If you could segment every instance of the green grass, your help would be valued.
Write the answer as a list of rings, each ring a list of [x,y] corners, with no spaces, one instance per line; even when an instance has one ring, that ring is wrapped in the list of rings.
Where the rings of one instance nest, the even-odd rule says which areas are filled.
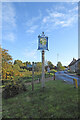
[[[41,84],[35,84],[35,88],[33,93],[30,86],[27,86],[28,91],[26,92],[24,92],[12,98],[6,99],[8,100],[3,99],[3,118],[77,118],[78,116],[78,89],[76,89],[72,86],[74,85],[66,84],[65,82],[57,80],[53,81],[50,81],[45,83],[46,88],[45,86],[44,92],[43,89],[42,91]]]
[[[21,80],[27,83],[32,81],[32,76],[28,77],[24,76],[26,77],[20,77],[19,80]],[[54,73],[52,72],[50,72],[50,76],[48,72],[45,73],[45,78],[53,77]],[[41,80],[42,73],[38,75],[35,75],[34,73],[34,81],[38,80],[39,77]]]

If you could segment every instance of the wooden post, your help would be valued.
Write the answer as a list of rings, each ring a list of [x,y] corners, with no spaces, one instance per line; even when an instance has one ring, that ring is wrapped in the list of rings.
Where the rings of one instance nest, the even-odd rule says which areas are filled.
[[[45,86],[45,78],[44,65],[44,49],[42,52],[42,81],[41,79],[42,84],[42,88],[46,87]]]
[[[34,62],[32,62],[32,92],[34,89]]]
[[[54,73],[54,81],[55,79],[55,71]]]
[[[74,88],[78,88],[77,79],[74,78],[73,80]]]

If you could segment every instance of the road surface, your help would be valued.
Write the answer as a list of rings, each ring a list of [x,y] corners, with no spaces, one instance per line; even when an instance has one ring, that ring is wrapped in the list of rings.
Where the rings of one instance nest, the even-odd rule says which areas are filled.
[[[55,73],[56,79],[61,80],[63,80],[70,84],[73,84],[73,78],[77,79],[78,85],[79,87],[80,85],[80,76],[74,75],[64,71],[60,71]]]

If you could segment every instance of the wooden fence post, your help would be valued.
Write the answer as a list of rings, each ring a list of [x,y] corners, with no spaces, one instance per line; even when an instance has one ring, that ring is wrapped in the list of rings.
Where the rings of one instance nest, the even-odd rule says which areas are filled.
[[[34,89],[34,62],[32,62],[32,92]]]

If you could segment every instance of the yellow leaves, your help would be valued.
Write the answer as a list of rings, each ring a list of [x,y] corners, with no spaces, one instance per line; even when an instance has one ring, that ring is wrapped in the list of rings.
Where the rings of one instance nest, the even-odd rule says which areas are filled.
[[[24,75],[20,74],[20,78],[21,77]]]
[[[9,75],[9,72],[7,72],[7,75]]]
[[[12,79],[15,77],[11,76],[11,80]]]
[[[6,77],[5,73],[3,76],[2,74],[2,79],[5,79]]]
[[[12,59],[12,57],[8,54],[8,50],[4,49],[2,49],[2,54],[1,52],[2,57],[2,61],[3,63],[7,62],[7,63],[11,61]]]
[[[15,78],[12,76],[7,76],[7,80],[10,80]]]
[[[4,79],[8,79],[6,80],[10,79],[13,79],[14,78],[13,75],[13,71],[7,71],[7,70],[3,68],[2,71],[2,78]]]
[[[20,73],[16,73],[15,76],[18,76],[19,74]]]
[[[10,78],[10,76],[7,76],[7,80],[11,79]]]

